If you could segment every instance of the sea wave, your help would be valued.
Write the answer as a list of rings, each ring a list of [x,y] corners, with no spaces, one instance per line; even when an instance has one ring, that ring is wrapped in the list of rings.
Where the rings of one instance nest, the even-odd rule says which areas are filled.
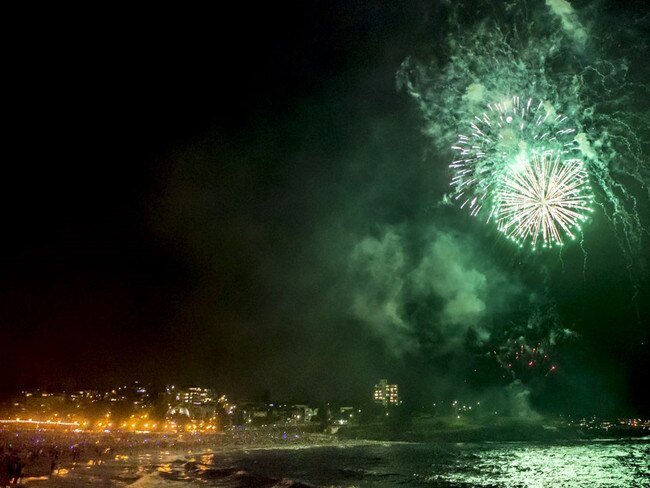
[[[152,472],[154,473],[146,474],[133,483],[127,486],[135,488],[178,488],[182,487],[187,488],[187,482],[167,479],[161,476],[159,472]]]
[[[193,481],[214,486],[232,488],[246,487],[273,488],[316,488],[315,485],[288,478],[276,478],[252,473],[247,469],[237,466],[217,467],[193,461],[189,461],[182,463],[178,460],[163,466],[155,473],[142,478],[137,481],[145,484],[132,486],[177,486],[181,484],[187,488],[187,481]],[[165,485],[147,484],[152,480],[164,480],[175,485]]]

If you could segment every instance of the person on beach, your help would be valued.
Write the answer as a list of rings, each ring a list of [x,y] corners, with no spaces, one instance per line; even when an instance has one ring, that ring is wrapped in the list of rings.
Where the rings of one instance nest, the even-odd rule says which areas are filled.
[[[10,482],[9,471],[10,473],[10,460],[8,454],[5,454],[3,449],[0,447],[0,487],[3,488],[9,486]]]
[[[12,482],[14,484],[18,484],[21,482],[23,475],[23,471],[25,464],[21,458],[17,456],[16,455],[14,466],[14,470]]]
[[[56,468],[57,461],[57,457],[55,454],[52,458],[50,465],[50,475],[51,477],[54,473]]]

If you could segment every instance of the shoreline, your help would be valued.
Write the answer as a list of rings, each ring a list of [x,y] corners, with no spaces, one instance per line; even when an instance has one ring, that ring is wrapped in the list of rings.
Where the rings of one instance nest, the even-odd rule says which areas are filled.
[[[229,464],[229,459],[261,451],[284,451],[329,448],[349,448],[363,446],[388,446],[400,444],[501,443],[581,443],[587,441],[626,441],[618,438],[598,439],[580,438],[521,440],[451,438],[443,439],[372,439],[333,434],[305,432],[297,428],[280,428],[276,427],[235,429],[220,433],[190,435],[148,434],[106,434],[22,431],[9,433],[0,431],[0,441],[15,441],[15,439],[30,440],[35,444],[22,446],[22,454],[36,447],[46,452],[26,467],[22,486],[62,487],[99,484],[106,486],[157,486],[153,480],[163,480],[167,483],[183,483],[207,470],[218,476],[254,476],[249,473],[239,473],[235,464]],[[54,473],[49,471],[50,454],[53,449],[62,447]],[[631,438],[630,440],[648,441],[648,438]],[[19,444],[13,442],[15,448],[20,448]],[[223,463],[216,462],[222,457]],[[147,485],[148,480],[155,484]]]

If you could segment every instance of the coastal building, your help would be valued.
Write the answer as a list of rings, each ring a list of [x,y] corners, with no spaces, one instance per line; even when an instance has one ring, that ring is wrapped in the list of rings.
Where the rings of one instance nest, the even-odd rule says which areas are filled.
[[[380,404],[385,407],[390,406],[396,406],[400,404],[397,384],[389,384],[387,379],[380,379],[374,388],[373,400],[376,404]]]
[[[197,405],[214,404],[217,400],[215,392],[211,388],[190,387],[189,388],[177,389],[175,393],[175,401],[191,405]]]

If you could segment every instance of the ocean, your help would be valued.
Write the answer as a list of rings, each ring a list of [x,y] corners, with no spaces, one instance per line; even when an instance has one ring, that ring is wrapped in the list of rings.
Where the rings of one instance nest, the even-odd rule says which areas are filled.
[[[40,486],[76,486],[85,485],[151,487],[176,487],[209,486],[235,488],[252,487],[369,487],[378,488],[400,486],[461,487],[524,487],[528,488],[555,487],[650,487],[650,438],[553,442],[403,443],[383,442],[355,445],[236,450],[181,456],[163,461],[156,456],[146,455],[121,463],[116,461],[100,467],[94,474],[92,468],[70,472],[47,481],[35,481]]]

